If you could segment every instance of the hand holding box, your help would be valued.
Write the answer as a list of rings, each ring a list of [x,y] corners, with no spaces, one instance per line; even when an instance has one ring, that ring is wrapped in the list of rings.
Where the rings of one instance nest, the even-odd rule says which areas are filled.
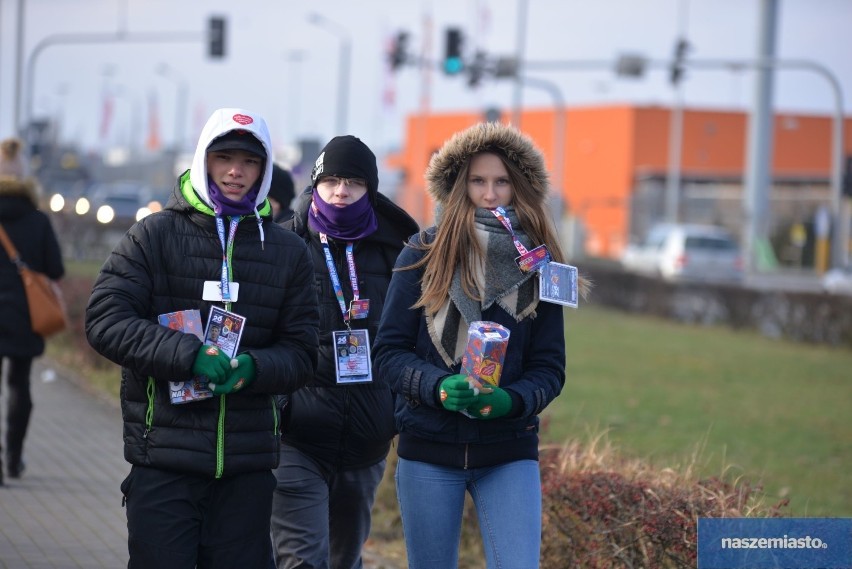
[[[489,321],[475,321],[470,323],[468,331],[469,338],[465,353],[462,360],[461,373],[469,377],[474,383],[473,388],[481,393],[489,393],[493,391],[489,385],[497,386],[499,385],[510,334],[509,330],[497,323]]]

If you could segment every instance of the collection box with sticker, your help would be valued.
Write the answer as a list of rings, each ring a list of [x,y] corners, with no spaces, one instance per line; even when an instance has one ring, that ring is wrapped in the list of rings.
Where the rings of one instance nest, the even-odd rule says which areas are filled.
[[[487,321],[475,321],[470,323],[468,331],[468,341],[462,361],[461,372],[480,384],[475,386],[483,393],[488,393],[492,391],[489,386],[499,386],[500,378],[502,371],[510,335],[510,331],[498,323]]]

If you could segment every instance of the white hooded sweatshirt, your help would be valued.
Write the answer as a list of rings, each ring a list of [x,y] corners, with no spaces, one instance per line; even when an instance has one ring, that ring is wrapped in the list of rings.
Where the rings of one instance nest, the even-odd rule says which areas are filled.
[[[199,137],[190,172],[190,181],[198,196],[213,210],[214,206],[210,198],[208,189],[207,156],[207,149],[214,140],[234,130],[244,130],[253,134],[262,144],[266,152],[265,161],[265,168],[258,193],[255,202],[255,214],[266,198],[270,189],[273,167],[273,155],[270,136],[265,120],[257,114],[244,109],[234,108],[224,108],[214,111],[206,123]]]

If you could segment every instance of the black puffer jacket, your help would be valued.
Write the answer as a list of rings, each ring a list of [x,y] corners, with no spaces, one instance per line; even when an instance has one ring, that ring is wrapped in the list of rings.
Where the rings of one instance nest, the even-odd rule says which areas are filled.
[[[21,257],[32,269],[42,272],[55,281],[64,275],[64,267],[58,242],[48,217],[36,208],[36,186],[33,179],[21,180],[7,177],[0,179],[0,221]],[[0,319],[0,357],[35,357],[42,354],[45,346],[43,338],[31,331],[29,313],[24,288],[16,267],[9,258],[4,248],[0,247],[0,304],[3,308],[3,315]]]
[[[218,281],[222,265],[222,252],[214,218],[192,190],[187,172],[165,210],[135,223],[107,260],[95,284],[86,313],[86,331],[89,342],[100,353],[123,366],[121,397],[124,425],[125,459],[134,464],[216,477],[277,467],[280,431],[279,416],[273,395],[291,393],[312,378],[316,367],[318,310],[311,285],[310,260],[305,244],[294,235],[271,222],[268,204],[262,210],[264,235],[263,244],[256,220],[251,216],[242,220],[235,236],[231,265],[234,282],[240,283],[239,298],[230,308],[247,318],[239,351],[249,353],[256,362],[256,380],[240,392],[179,405],[170,404],[167,381],[188,378],[201,343],[195,336],[172,330],[156,323],[158,314],[187,309],[199,309],[204,323],[212,303],[201,300],[204,280]]]
[[[379,462],[386,456],[395,432],[393,413],[393,397],[388,384],[371,383],[338,385],[336,381],[335,352],[332,342],[332,332],[346,329],[330,278],[322,246],[318,234],[307,227],[308,208],[311,200],[311,187],[298,197],[294,216],[283,225],[293,230],[307,242],[313,259],[315,285],[320,305],[320,353],[317,374],[306,387],[293,394],[285,411],[284,442],[306,453],[331,472],[365,467]],[[405,241],[418,231],[418,226],[410,216],[379,192],[375,207],[379,229],[373,234],[357,242],[353,248],[361,298],[370,300],[368,318],[350,320],[351,329],[368,329],[371,342],[375,340],[393,267]],[[329,239],[330,250],[334,259],[347,306],[353,297],[345,255],[346,243]]]

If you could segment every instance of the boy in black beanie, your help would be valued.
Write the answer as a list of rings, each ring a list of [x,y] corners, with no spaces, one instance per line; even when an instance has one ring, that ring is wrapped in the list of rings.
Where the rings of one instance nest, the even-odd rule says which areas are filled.
[[[314,278],[320,305],[320,359],[316,375],[306,387],[292,394],[282,413],[282,460],[276,472],[277,486],[273,500],[271,527],[277,567],[291,567],[298,559],[308,567],[361,568],[361,549],[370,532],[371,511],[395,429],[393,415],[393,397],[387,386],[373,382],[368,343],[375,337],[394,263],[403,243],[419,229],[413,219],[378,191],[379,183],[375,154],[359,138],[349,135],[334,137],[321,151],[312,173],[312,184],[296,200],[294,216],[283,225],[305,239],[314,261]]]

